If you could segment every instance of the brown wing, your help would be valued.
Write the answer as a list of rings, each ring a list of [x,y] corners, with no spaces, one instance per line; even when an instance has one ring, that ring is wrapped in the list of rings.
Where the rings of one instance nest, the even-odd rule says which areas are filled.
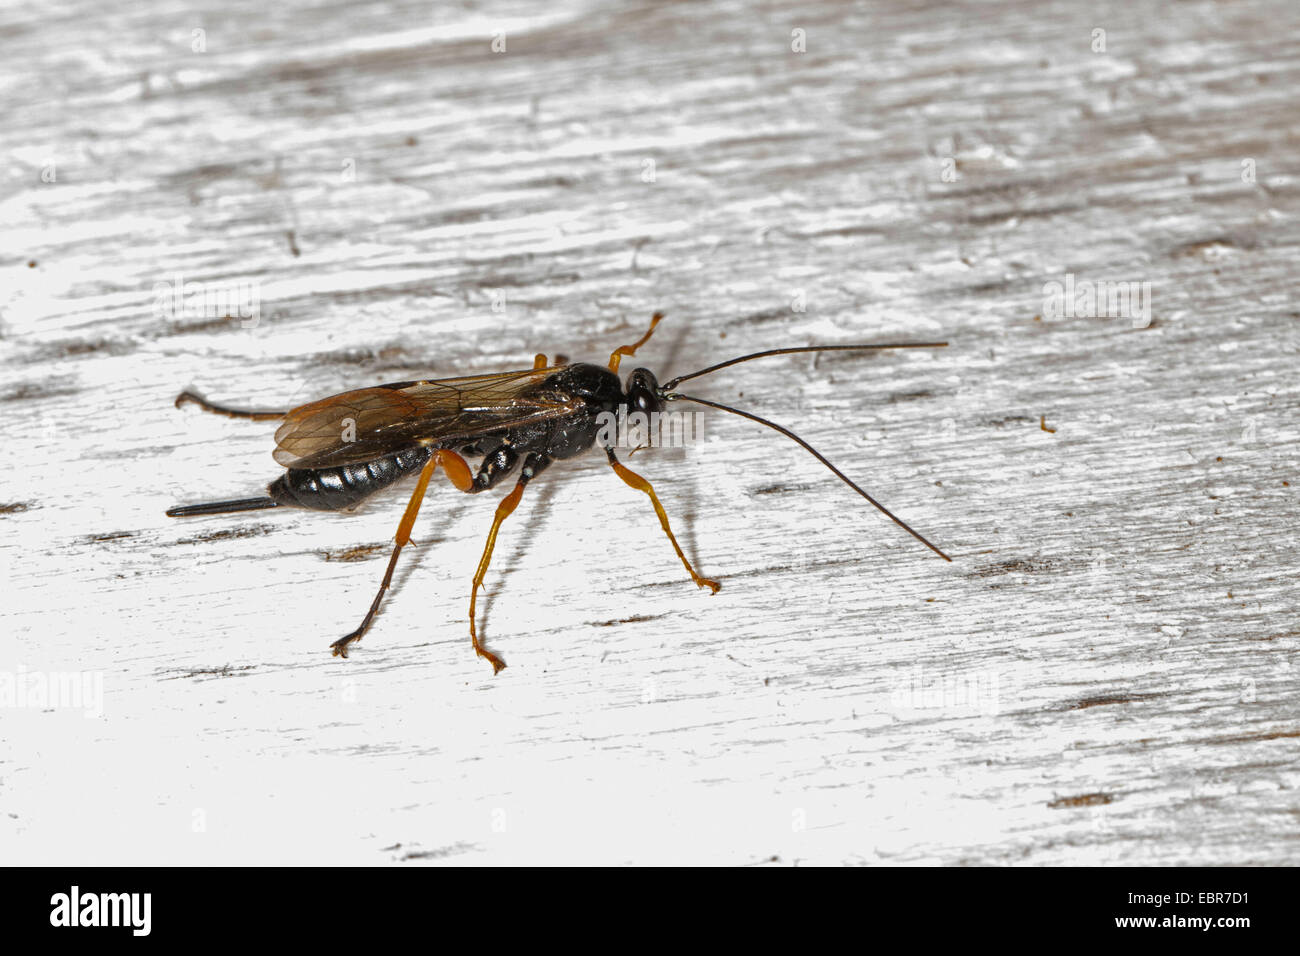
[[[275,433],[277,447],[272,457],[283,466],[297,469],[330,467],[369,461],[409,445],[469,441],[483,433],[561,416],[581,408],[583,400],[537,387],[558,369],[553,367],[448,379],[395,383],[345,392],[291,410]]]

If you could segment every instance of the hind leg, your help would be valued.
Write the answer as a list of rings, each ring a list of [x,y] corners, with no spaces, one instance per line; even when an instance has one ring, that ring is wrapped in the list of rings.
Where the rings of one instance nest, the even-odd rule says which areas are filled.
[[[235,409],[209,402],[201,396],[194,392],[186,390],[176,397],[174,405],[178,408],[188,403],[195,404],[206,411],[228,417],[255,420],[275,420],[282,419],[287,415],[287,411],[259,411]]]
[[[390,585],[399,554],[411,539],[411,532],[430,481],[438,466],[442,465],[450,480],[459,490],[468,492],[473,490],[473,481],[469,467],[463,458],[452,451],[436,450],[421,472],[416,486],[405,510],[395,537],[395,545],[385,575],[368,611],[360,625],[347,635],[331,644],[333,655],[346,658],[349,645],[360,640],[369,628]]]

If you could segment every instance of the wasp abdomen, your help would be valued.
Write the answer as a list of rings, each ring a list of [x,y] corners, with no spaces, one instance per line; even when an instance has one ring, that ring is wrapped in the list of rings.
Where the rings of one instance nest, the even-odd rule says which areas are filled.
[[[432,455],[429,447],[413,446],[370,461],[320,469],[290,469],[268,486],[268,495],[281,504],[325,511],[338,511],[356,504],[365,498],[424,466]]]

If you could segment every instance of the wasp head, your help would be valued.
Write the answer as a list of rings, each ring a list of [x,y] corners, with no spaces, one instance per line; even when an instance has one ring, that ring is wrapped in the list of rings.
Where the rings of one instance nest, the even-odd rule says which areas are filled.
[[[641,411],[648,414],[660,411],[665,397],[654,374],[646,368],[636,368],[627,381],[626,396],[629,412]]]

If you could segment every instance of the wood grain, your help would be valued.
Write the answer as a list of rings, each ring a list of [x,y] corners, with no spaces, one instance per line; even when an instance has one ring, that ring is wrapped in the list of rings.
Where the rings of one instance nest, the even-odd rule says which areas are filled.
[[[1275,864],[1300,861],[1295,595],[1297,418],[1300,15],[1291,3],[835,3],[181,4],[160,0],[118,11],[85,2],[0,9],[5,162],[0,181],[0,417],[10,458],[0,494],[0,692],[0,858],[17,863],[584,863]],[[595,456],[551,469],[505,526],[480,607],[487,641],[510,665],[497,679],[469,650],[468,582],[491,517],[491,502],[435,486],[375,629],[345,662],[326,647],[361,618],[381,574],[405,488],[348,517],[288,511],[183,521],[163,517],[169,505],[257,493],[275,474],[270,427],[171,407],[184,386],[226,402],[276,409],[377,382],[528,367],[535,351],[598,360],[639,334],[656,308],[669,317],[637,358],[667,378],[748,351],[786,345],[945,338],[946,351],[776,358],[717,373],[697,390],[790,425],[956,559],[947,566],[883,519],[794,445],[748,422],[714,413],[695,448],[645,450],[630,462],[655,482],[692,560],[724,585],[715,597],[690,586],[645,501]],[[1150,283],[1149,316],[1062,315],[1053,288],[1073,283]],[[163,306],[176,285],[258,297],[257,315]],[[14,691],[73,674],[99,706],[19,701]]]

